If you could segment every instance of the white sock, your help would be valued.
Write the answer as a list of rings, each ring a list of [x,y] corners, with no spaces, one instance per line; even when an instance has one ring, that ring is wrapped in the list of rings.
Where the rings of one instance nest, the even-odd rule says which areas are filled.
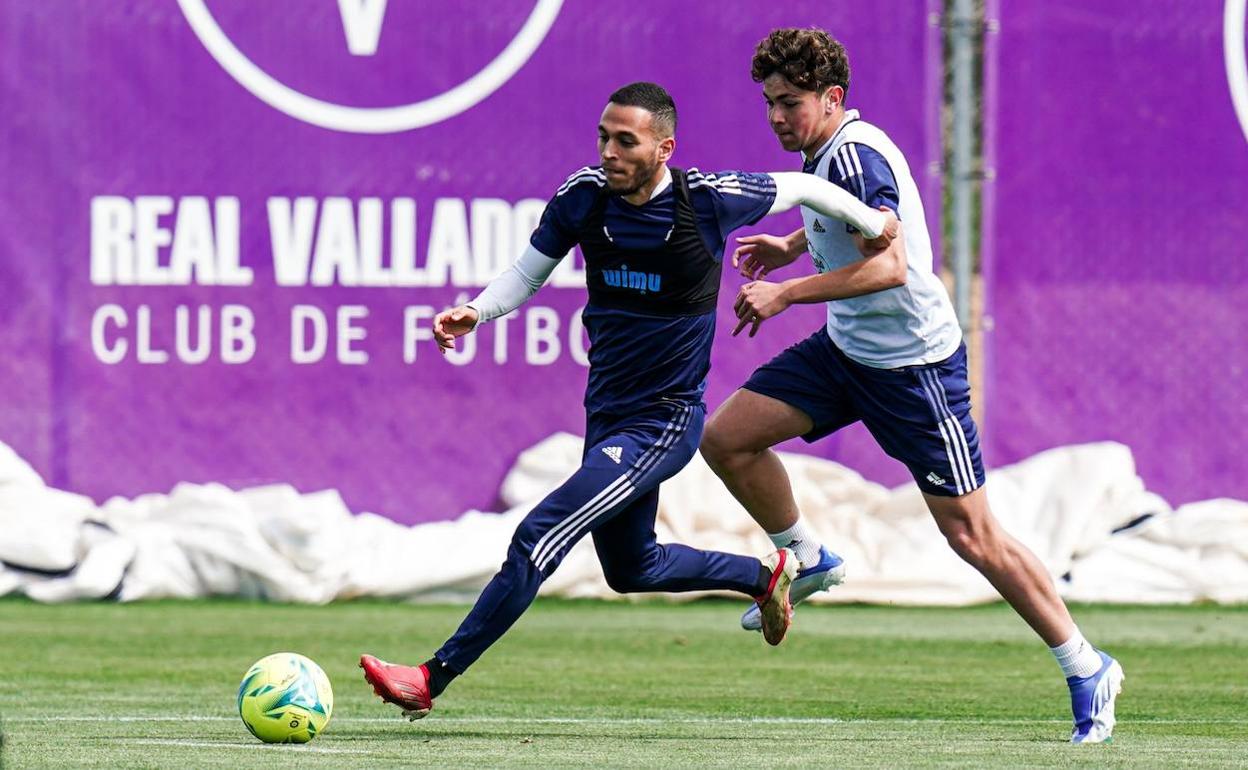
[[[1075,632],[1069,640],[1061,645],[1050,648],[1066,677],[1088,677],[1099,671],[1102,665],[1102,660],[1093,646],[1087,641],[1076,627]]]
[[[786,547],[792,550],[797,557],[802,566],[814,565],[819,561],[820,555],[821,542],[818,537],[805,526],[803,520],[799,518],[793,526],[781,532],[767,534],[777,549]]]

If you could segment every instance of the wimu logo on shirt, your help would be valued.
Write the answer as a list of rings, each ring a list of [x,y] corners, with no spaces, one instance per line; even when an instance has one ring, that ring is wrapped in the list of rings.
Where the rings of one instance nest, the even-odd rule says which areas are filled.
[[[629,271],[627,265],[622,265],[616,270],[603,270],[604,279],[607,285],[611,287],[637,290],[644,294],[648,292],[659,292],[661,287],[661,275],[652,273],[637,271]]]

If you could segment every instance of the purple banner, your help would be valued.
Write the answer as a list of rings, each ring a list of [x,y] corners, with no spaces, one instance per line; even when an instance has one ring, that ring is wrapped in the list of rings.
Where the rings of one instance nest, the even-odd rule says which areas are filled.
[[[652,79],[669,87],[681,112],[675,165],[767,171],[798,167],[769,133],[759,86],[748,78],[753,45],[775,26],[825,26],[848,46],[854,71],[849,103],[892,134],[924,186],[931,224],[939,223],[939,1],[894,1],[849,8],[813,1],[727,6],[716,2],[603,4],[552,0],[428,4],[390,0],[133,0],[126,2],[0,2],[2,135],[0,142],[0,440],[12,446],[52,483],[96,497],[166,490],[179,481],[219,481],[234,486],[286,480],[304,491],[337,487],[351,507],[409,522],[452,516],[469,506],[493,508],[500,481],[519,451],[558,430],[583,433],[584,339],[578,316],[586,297],[577,257],[569,257],[548,286],[510,319],[486,326],[454,356],[440,357],[428,330],[434,313],[473,294],[522,250],[545,202],[571,171],[596,162],[594,127],[610,91],[631,80]],[[804,308],[768,324],[756,340],[728,339],[731,302],[740,278],[725,272],[721,327],[708,401],[714,407],[761,362],[821,324],[821,308]],[[906,476],[857,429],[810,449],[846,462],[887,483]],[[790,231],[800,220],[792,214],[764,224],[769,231]]]
[[[1248,497],[1248,246],[1248,72],[1244,67],[1244,0],[1055,2],[990,5],[989,20],[999,19],[999,36],[990,31],[986,59],[986,159],[996,178],[985,187],[984,258],[988,307],[987,436],[991,463],[1004,464],[1055,445],[1104,439],[1119,440],[1133,448],[1144,483],[1174,503],[1219,496]]]

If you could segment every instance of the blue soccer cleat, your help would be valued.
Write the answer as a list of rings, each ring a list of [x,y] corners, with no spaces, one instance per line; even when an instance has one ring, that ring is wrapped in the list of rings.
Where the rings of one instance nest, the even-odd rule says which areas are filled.
[[[800,569],[790,589],[790,602],[795,605],[813,594],[839,584],[843,581],[845,574],[844,559],[821,546],[820,553],[820,560],[814,565]],[[747,630],[758,631],[762,629],[761,613],[757,605],[750,607],[741,618],[741,626]]]
[[[1120,692],[1125,675],[1119,663],[1109,655],[1098,650],[1102,663],[1100,670],[1089,677],[1069,677],[1067,681],[1071,694],[1074,726],[1070,742],[1077,744],[1110,742],[1115,724],[1115,699]]]

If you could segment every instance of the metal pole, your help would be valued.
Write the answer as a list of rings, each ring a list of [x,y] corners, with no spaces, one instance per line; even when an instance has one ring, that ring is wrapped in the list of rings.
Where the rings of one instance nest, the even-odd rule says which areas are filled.
[[[975,172],[973,167],[975,103],[974,84],[974,39],[977,24],[972,0],[953,0],[953,16],[950,26],[952,81],[952,167],[951,214],[955,303],[958,320],[964,330],[969,331],[971,322],[971,288],[973,267],[972,244],[972,203]]]

